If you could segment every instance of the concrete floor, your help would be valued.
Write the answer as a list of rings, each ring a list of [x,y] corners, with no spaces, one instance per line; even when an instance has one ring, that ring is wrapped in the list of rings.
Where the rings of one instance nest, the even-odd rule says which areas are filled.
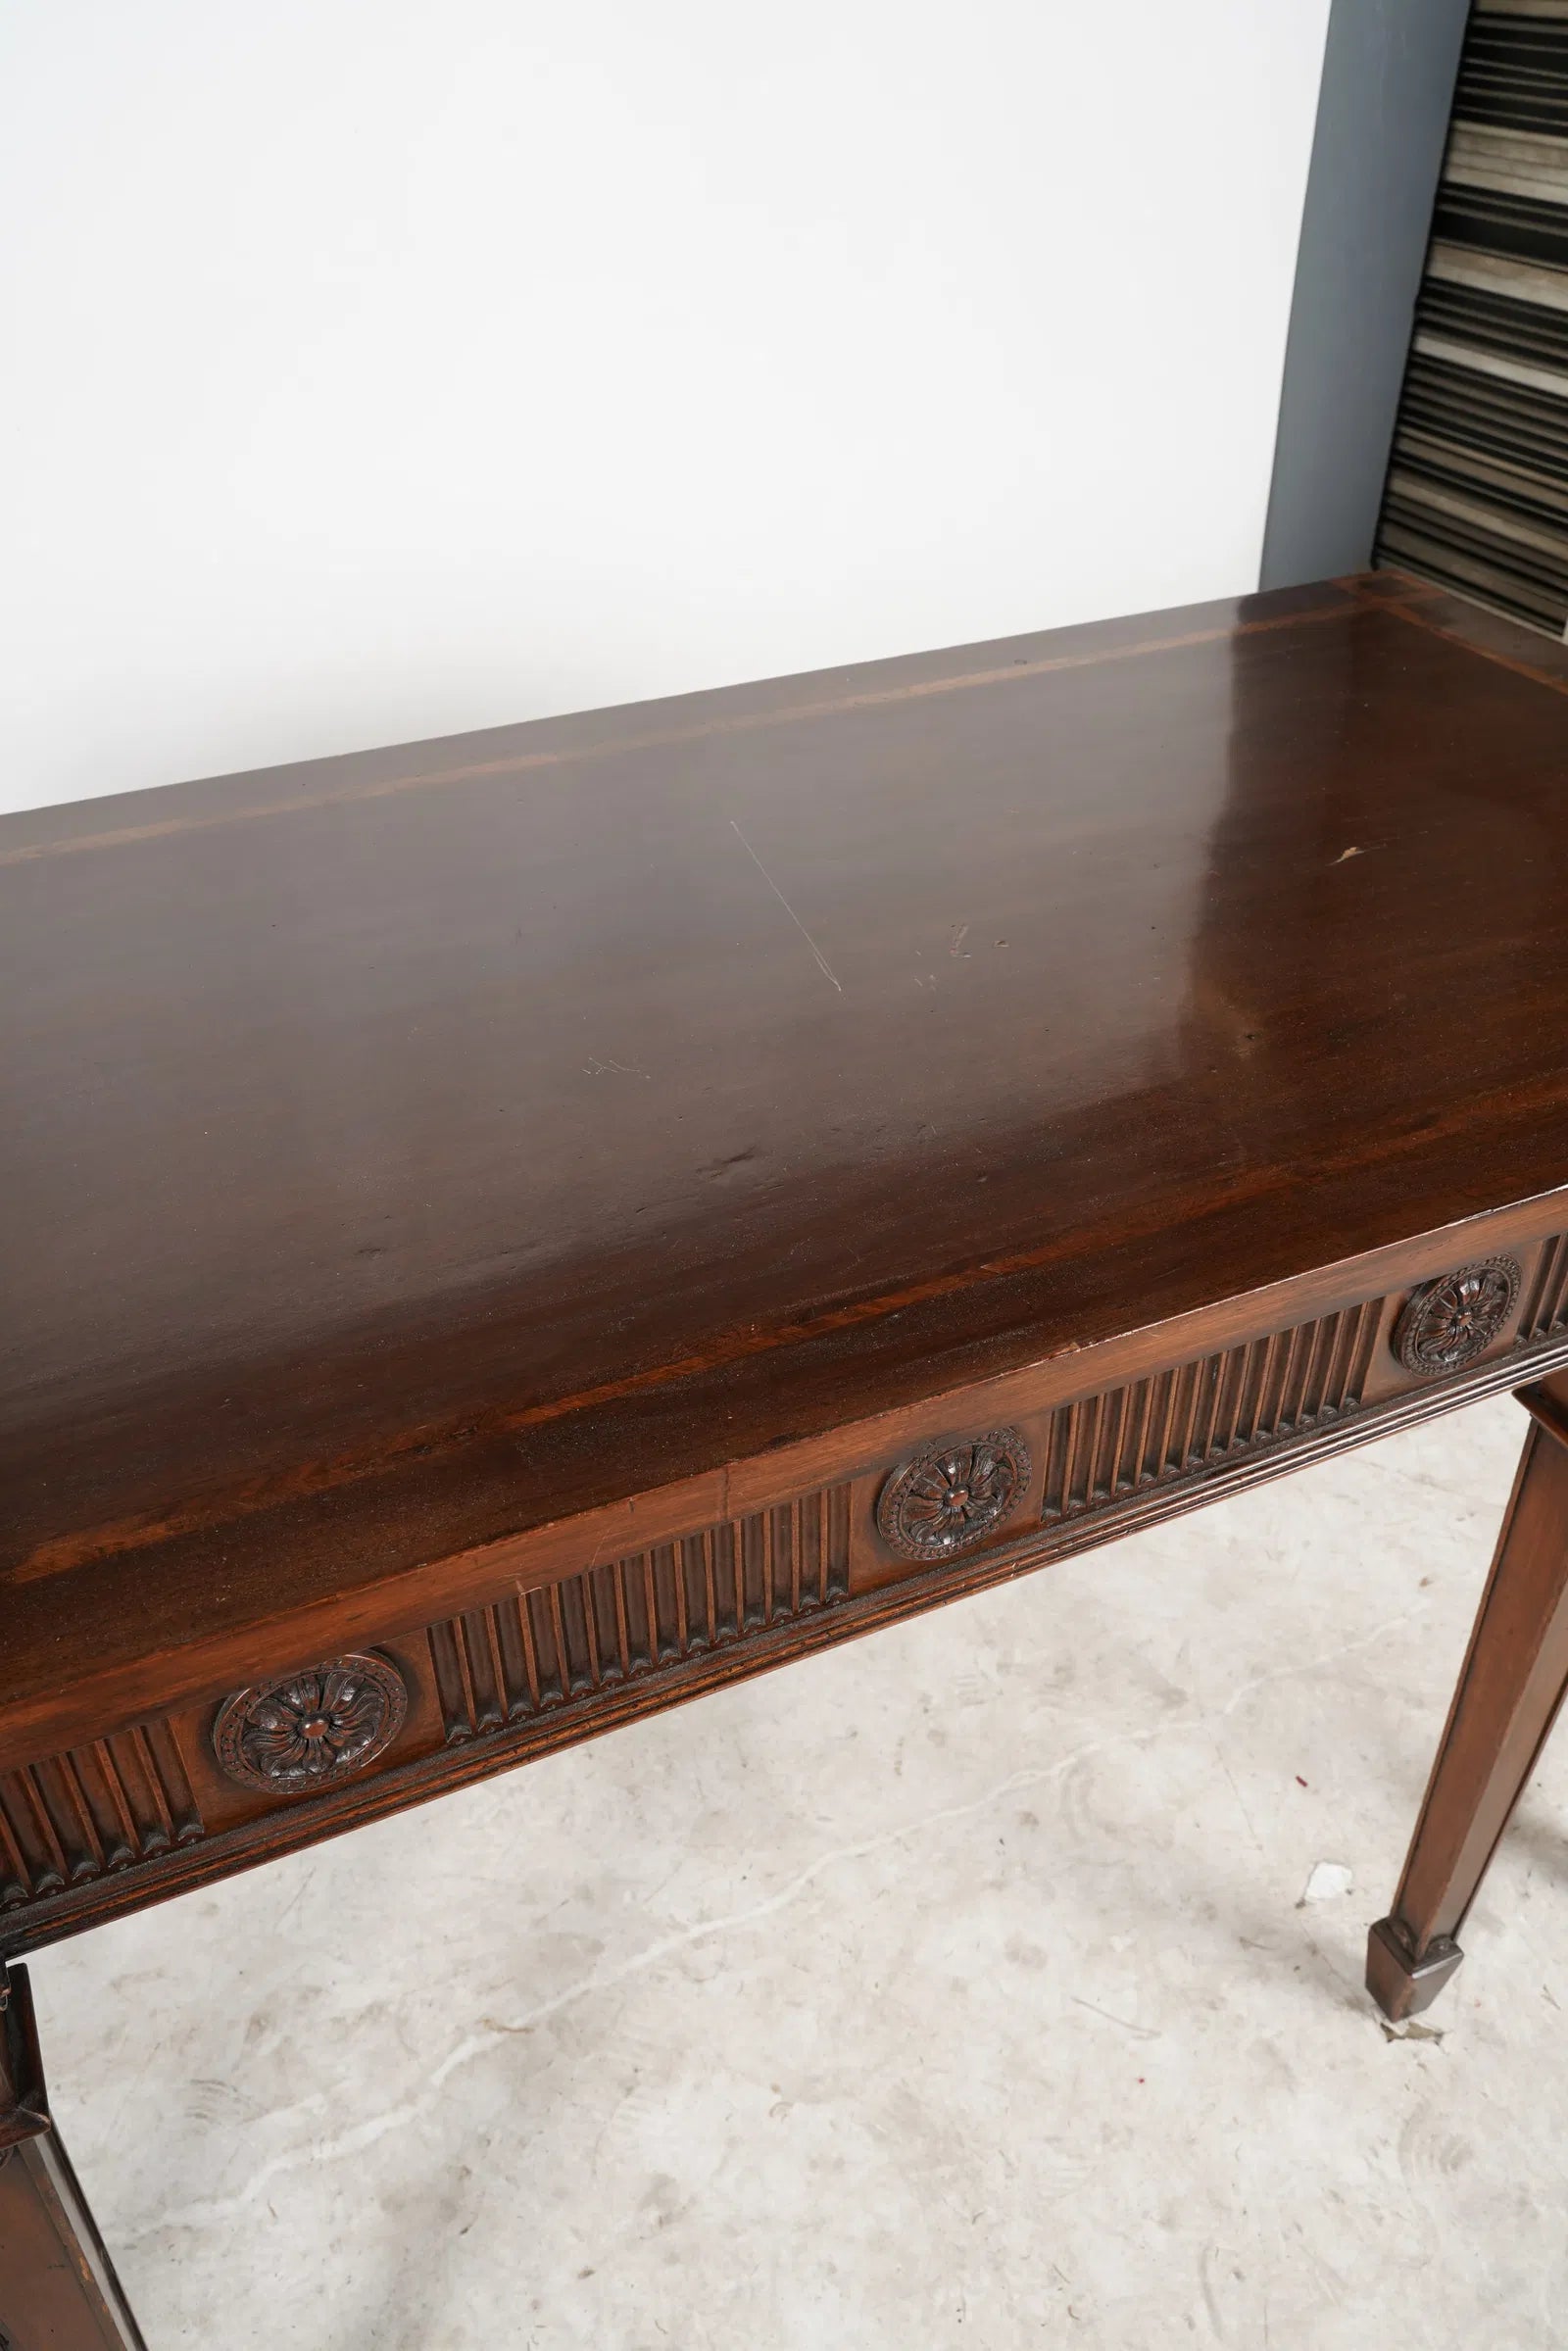
[[[1391,2039],[1359,1989],[1364,1930],[1390,1897],[1509,1483],[1523,1416],[1500,1400],[1303,1475],[40,1956],[33,1969],[57,2109],[154,2351],[295,2342],[341,2351],[926,2351],[930,2345],[1140,2351],[1202,2344],[1360,2351],[1382,2342],[1532,2351],[1568,2342],[1568,1734],[1527,1800],[1465,1936],[1471,1956],[1421,2037]],[[1301,1905],[1318,1863],[1346,1865],[1352,1889]]]

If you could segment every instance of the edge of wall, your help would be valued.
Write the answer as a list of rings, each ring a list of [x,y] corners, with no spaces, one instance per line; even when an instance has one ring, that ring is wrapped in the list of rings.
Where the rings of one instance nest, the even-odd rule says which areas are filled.
[[[1259,578],[1264,590],[1365,570],[1370,562],[1470,0],[1332,0],[1288,336],[1279,422]]]

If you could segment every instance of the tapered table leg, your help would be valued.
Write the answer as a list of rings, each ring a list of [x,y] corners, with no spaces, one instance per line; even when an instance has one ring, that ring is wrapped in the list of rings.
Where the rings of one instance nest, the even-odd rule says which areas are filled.
[[[1368,1944],[1367,1986],[1386,2015],[1398,2021],[1427,2007],[1457,1968],[1462,1957],[1456,1938],[1505,1825],[1529,1779],[1568,1686],[1568,1373],[1558,1373],[1519,1395],[1533,1419],[1462,1669],[1391,1915],[1372,1927]]]
[[[26,1971],[0,1967],[0,2351],[146,2351],[143,2339],[124,2299],[47,2106]]]

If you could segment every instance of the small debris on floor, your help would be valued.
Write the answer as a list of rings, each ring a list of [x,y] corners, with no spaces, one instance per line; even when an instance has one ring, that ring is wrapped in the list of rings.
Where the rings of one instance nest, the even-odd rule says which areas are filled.
[[[1347,1865],[1332,1861],[1319,1861],[1311,1870],[1297,1907],[1340,1897],[1351,1891],[1354,1884],[1352,1871]]]
[[[1386,2041],[1408,2040],[1423,2040],[1441,2043],[1445,2037],[1445,2029],[1425,2026],[1417,2020],[1412,2020],[1400,2027],[1379,2019]]]

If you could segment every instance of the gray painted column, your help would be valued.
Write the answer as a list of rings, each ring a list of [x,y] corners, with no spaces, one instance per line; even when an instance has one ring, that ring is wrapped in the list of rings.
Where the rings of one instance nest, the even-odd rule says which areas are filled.
[[[1283,378],[1281,412],[1260,575],[1263,589],[1363,570],[1370,559],[1467,15],[1469,0],[1333,0]]]

